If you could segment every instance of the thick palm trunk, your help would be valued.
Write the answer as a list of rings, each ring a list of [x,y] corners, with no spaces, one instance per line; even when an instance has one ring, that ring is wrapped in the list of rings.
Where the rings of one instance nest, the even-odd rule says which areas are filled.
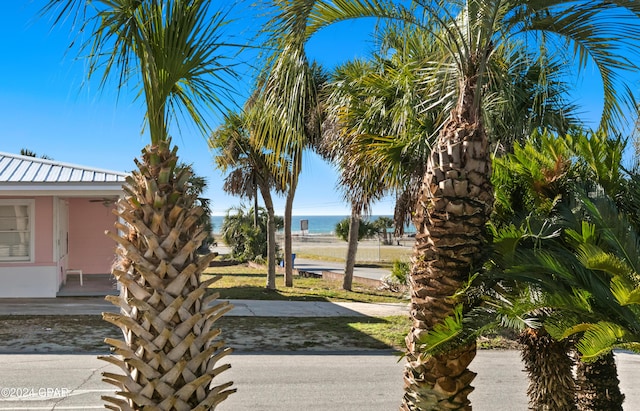
[[[420,337],[453,313],[454,307],[464,302],[453,297],[475,268],[483,263],[482,249],[487,243],[485,225],[491,213],[493,201],[493,191],[490,181],[490,165],[487,138],[478,114],[473,108],[475,84],[468,84],[460,98],[459,104],[441,131],[429,161],[414,219],[417,231],[410,276],[412,328],[406,338],[407,350],[407,363],[404,374],[405,390],[401,410],[471,410],[468,394],[473,390],[470,384],[476,374],[467,369],[476,354],[475,342],[435,356],[423,356]]]
[[[347,251],[343,284],[343,289],[351,291],[356,257],[358,244],[358,236],[360,220],[360,208],[352,204],[348,238],[348,247]]]
[[[617,369],[613,353],[609,353],[588,364],[579,360],[577,367],[576,386],[576,398],[579,411],[623,411],[622,405],[625,397],[621,392],[619,388],[619,380],[617,374]]]
[[[284,251],[285,285],[287,287],[293,287],[293,272],[292,249],[292,210],[295,191],[295,187],[290,189],[287,195],[285,205],[284,226],[285,224],[284,247]]]
[[[564,410],[568,411],[577,410],[575,402],[575,386],[572,372],[574,363],[569,354],[572,348],[569,342],[556,340],[543,330],[527,329],[521,333],[518,340],[521,345],[521,355],[529,380],[529,384],[527,392],[529,399],[529,410],[547,411]]]
[[[121,328],[125,340],[106,339],[116,355],[99,357],[121,368],[123,374],[103,373],[104,381],[117,386],[120,398],[103,397],[109,409],[124,410],[155,409],[160,410],[211,410],[232,393],[231,384],[213,385],[214,378],[230,366],[216,366],[217,362],[231,351],[222,341],[215,340],[221,330],[211,328],[216,320],[232,307],[226,303],[215,302],[217,295],[208,295],[207,287],[218,278],[202,282],[200,275],[214,256],[197,257],[196,251],[207,234],[196,224],[203,211],[198,207],[193,207],[194,197],[184,195],[190,174],[186,169],[176,169],[177,159],[176,150],[170,151],[168,141],[144,149],[142,163],[136,162],[139,168],[124,186],[126,197],[118,202],[117,215],[124,224],[115,225],[121,234],[107,233],[118,243],[117,252],[118,261],[112,272],[121,284],[121,295],[106,298],[121,309],[119,314],[104,313],[103,318]]]
[[[273,203],[269,188],[265,186],[266,187],[261,187],[261,191],[268,217],[267,226],[267,267],[268,271],[267,274],[266,289],[276,290],[276,235],[275,212]]]

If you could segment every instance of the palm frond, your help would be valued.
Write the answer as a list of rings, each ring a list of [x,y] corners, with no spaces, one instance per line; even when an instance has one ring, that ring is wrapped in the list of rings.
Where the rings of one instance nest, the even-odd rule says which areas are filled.
[[[640,305],[640,289],[637,285],[630,281],[628,276],[624,275],[614,276],[611,281],[611,289],[612,293],[618,302],[623,306],[630,305]]]
[[[442,350],[449,348],[451,343],[459,338],[464,329],[463,324],[463,305],[460,304],[455,307],[451,316],[446,317],[443,321],[435,325],[432,330],[420,336],[418,341],[422,346],[421,352],[425,355],[432,355]]]
[[[640,38],[640,31],[637,24],[640,9],[636,3],[630,1],[610,2],[604,0],[589,2],[575,2],[569,5],[565,2],[557,0],[548,2],[538,1],[529,2],[520,14],[513,15],[513,25],[524,33],[529,32],[534,34],[543,33],[557,41],[558,49],[563,49],[578,62],[579,67],[585,68],[588,62],[595,64],[603,83],[604,105],[600,127],[607,130],[615,130],[615,124],[624,124],[624,112],[627,107],[636,107],[633,95],[625,84],[625,73],[638,69],[637,65],[624,53],[619,52],[624,49],[631,49],[631,53],[637,53],[633,46],[629,47],[635,39]],[[523,14],[529,17],[523,19]]]
[[[88,57],[88,80],[100,75],[100,86],[104,88],[114,77],[119,91],[133,82],[147,106],[146,118],[152,142],[168,139],[168,130],[173,121],[179,128],[182,119],[187,119],[205,134],[209,131],[210,109],[224,111],[233,94],[233,88],[230,83],[235,76],[233,58],[234,50],[238,51],[241,47],[226,40],[224,30],[228,20],[228,11],[210,9],[210,2],[201,0],[164,2],[156,1],[120,0],[95,2],[51,0],[42,10],[46,13],[56,13],[56,23],[70,12],[80,23],[80,30],[89,40],[81,44],[79,53]]]
[[[584,332],[578,341],[576,347],[582,355],[581,359],[586,362],[590,362],[611,351],[617,345],[623,343],[628,335],[626,331],[617,324],[603,321],[585,327]]]

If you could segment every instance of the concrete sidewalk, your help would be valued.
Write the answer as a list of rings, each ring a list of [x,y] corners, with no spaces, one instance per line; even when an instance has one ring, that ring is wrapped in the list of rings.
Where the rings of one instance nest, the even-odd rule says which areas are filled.
[[[299,301],[238,300],[219,300],[223,301],[229,301],[235,306],[226,316],[286,317],[322,317],[361,316],[380,317],[400,315],[408,315],[408,304],[339,302],[331,302],[315,301],[311,302]],[[21,298],[11,299],[0,299],[0,315],[99,315],[103,312],[116,312],[117,308],[100,297],[79,297],[77,298],[25,299]]]
[[[311,302],[301,301],[271,301],[249,300],[227,300],[235,306],[227,315],[236,316],[292,317],[333,317],[358,316],[381,317],[403,315],[409,315],[409,304],[381,303],[337,302],[329,302],[315,301]]]

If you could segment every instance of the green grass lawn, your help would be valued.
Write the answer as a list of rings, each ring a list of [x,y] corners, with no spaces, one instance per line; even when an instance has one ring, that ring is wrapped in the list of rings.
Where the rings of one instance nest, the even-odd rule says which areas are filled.
[[[390,267],[395,260],[405,261],[409,261],[412,251],[411,246],[397,246],[393,245],[389,246],[384,245],[380,246],[368,244],[361,244],[358,248],[356,256],[357,264],[374,264],[385,267]],[[324,261],[344,262],[346,253],[346,243],[320,244],[315,244],[295,243],[293,252],[299,257]]]
[[[243,264],[234,266],[218,267],[210,267],[205,271],[203,280],[210,276],[219,274],[223,276],[209,288],[214,292],[219,292],[221,298],[228,299],[281,300],[314,301],[339,301],[388,303],[407,302],[404,294],[378,290],[374,287],[366,286],[357,282],[353,284],[352,291],[343,290],[341,282],[328,281],[321,278],[310,278],[295,276],[293,280],[293,287],[285,287],[283,275],[278,275],[276,279],[277,290],[269,290],[265,289],[266,281],[266,268],[256,269]]]

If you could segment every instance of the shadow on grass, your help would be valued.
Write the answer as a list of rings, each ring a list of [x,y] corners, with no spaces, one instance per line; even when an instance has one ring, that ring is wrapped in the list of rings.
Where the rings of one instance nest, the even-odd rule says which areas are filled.
[[[254,279],[258,279],[263,280],[266,278],[266,275],[261,273],[231,273],[213,274],[207,273],[207,275],[221,275],[224,277],[231,279],[235,279],[240,278],[245,280],[246,281],[250,281]]]
[[[318,301],[323,302],[330,301],[329,299],[323,296],[311,295],[297,295],[293,296],[289,293],[283,292],[280,290],[271,290],[264,287],[260,287],[247,285],[248,286],[238,286],[227,288],[209,288],[209,293],[219,292],[221,299],[238,299],[261,300],[284,301]]]
[[[204,274],[203,279],[213,275],[221,275],[220,280],[210,285],[210,291],[219,292],[222,299],[243,299],[289,301],[343,301],[377,303],[400,303],[404,302],[403,294],[391,292],[387,290],[380,290],[377,286],[361,284],[354,281],[353,291],[346,291],[342,289],[342,280],[336,281],[314,276],[294,275],[293,282],[293,287],[284,287],[284,276],[281,272],[276,275],[276,282],[277,292],[266,289],[267,276],[265,267],[258,268],[240,265],[236,266],[224,267],[216,270],[208,269]]]

